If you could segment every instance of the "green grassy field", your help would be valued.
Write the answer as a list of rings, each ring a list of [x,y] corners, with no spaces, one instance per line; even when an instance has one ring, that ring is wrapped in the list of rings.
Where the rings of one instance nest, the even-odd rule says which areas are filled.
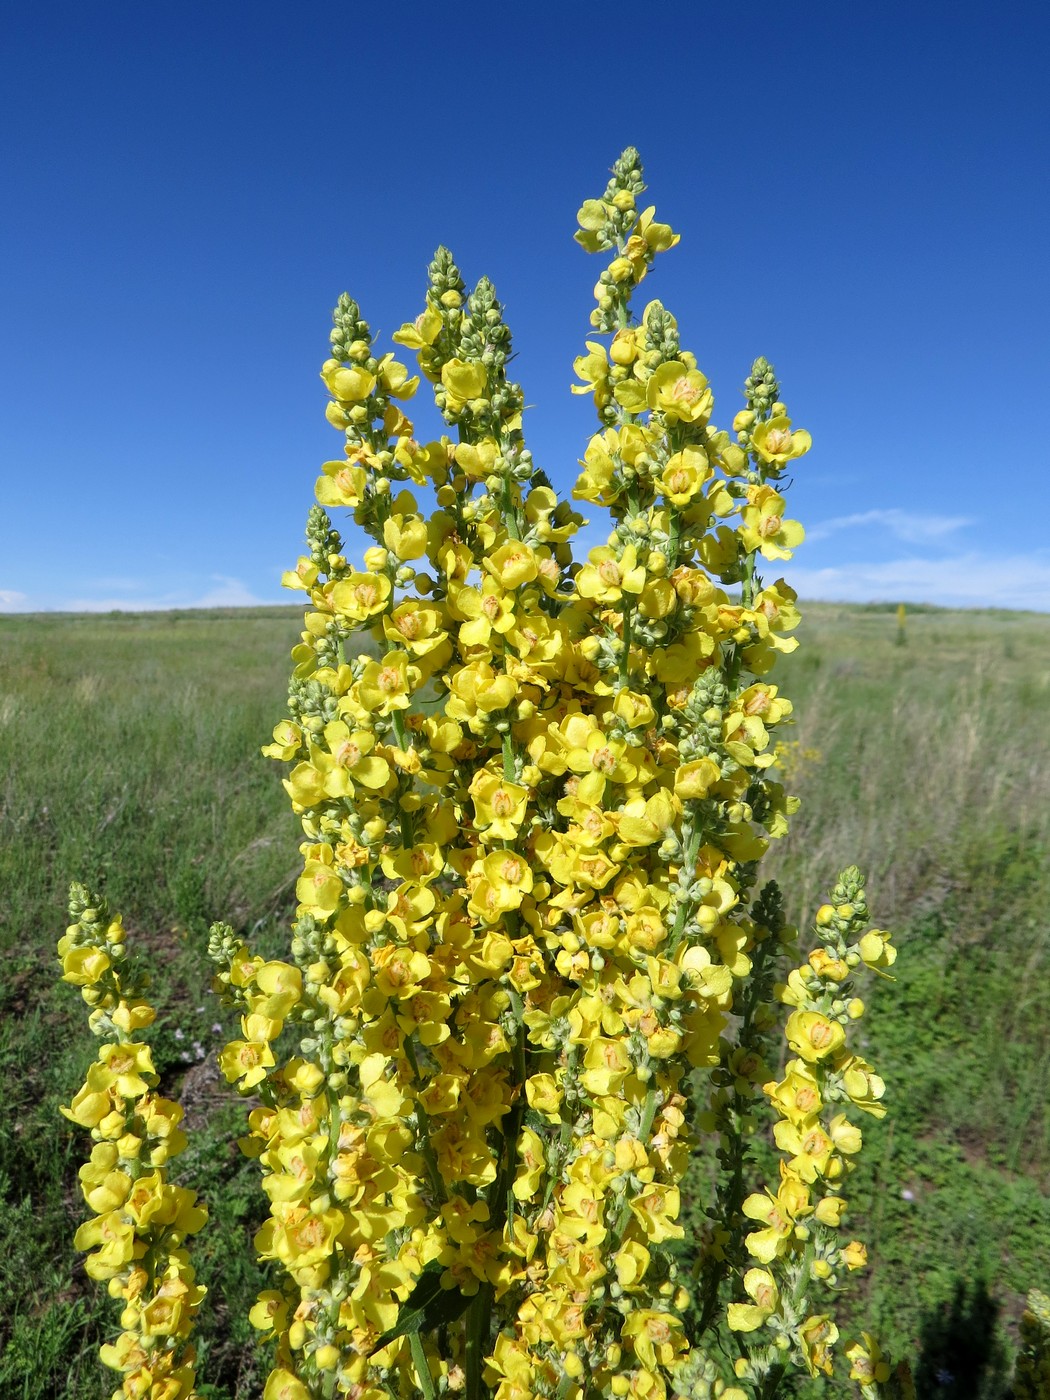
[[[860,863],[877,922],[897,931],[897,979],[871,990],[863,1051],[886,1078],[890,1116],[865,1126],[865,1162],[850,1181],[854,1231],[868,1242],[872,1266],[843,1299],[843,1311],[877,1330],[898,1354],[919,1355],[920,1396],[1000,1398],[1023,1292],[1050,1283],[1050,744],[1050,619],[1039,615],[913,610],[901,646],[892,609],[812,606],[779,683],[797,706],[788,764],[804,805],[773,863],[795,921],[804,921],[841,865]],[[205,613],[0,618],[0,940],[5,960],[0,1019],[0,1396],[16,1400],[107,1396],[114,1382],[94,1358],[114,1308],[85,1277],[70,1244],[83,1210],[75,1178],[85,1144],[56,1108],[75,1091],[94,1048],[77,994],[56,982],[54,953],[70,879],[101,885],[154,970],[160,1013],[155,1053],[165,1092],[182,1097],[194,1133],[179,1170],[210,1202],[212,1221],[200,1242],[200,1272],[211,1291],[201,1342],[201,1394],[213,1400],[259,1400],[266,1362],[244,1317],[260,1283],[249,1241],[262,1212],[254,1168],[231,1143],[242,1115],[213,1066],[226,1018],[207,989],[206,930],[212,918],[226,918],[272,954],[281,949],[297,871],[298,832],[274,766],[257,752],[283,714],[288,651],[299,629],[295,608]]]

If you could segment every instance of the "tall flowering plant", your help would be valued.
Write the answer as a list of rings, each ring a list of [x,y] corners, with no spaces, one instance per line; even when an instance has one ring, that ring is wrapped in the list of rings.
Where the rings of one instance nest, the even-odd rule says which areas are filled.
[[[455,1393],[498,1400],[772,1396],[789,1372],[853,1377],[866,1398],[902,1387],[869,1334],[841,1344],[830,1305],[838,1278],[865,1263],[864,1246],[843,1234],[849,1173],[863,1141],[857,1115],[882,1116],[883,1082],[852,1046],[856,973],[892,964],[890,935],[870,927],[861,875],[847,869],[816,916],[812,950],[802,957],[775,884],[760,882],[761,859],[798,804],[775,779],[776,732],[792,708],[770,676],[800,620],[794,591],[775,573],[804,535],[785,507],[785,476],[811,440],[792,423],[770,364],[756,360],[730,431],[714,426],[712,390],[660,301],[634,310],[634,291],[679,236],[641,205],[642,166],[631,148],[618,159],[604,194],[581,207],[577,241],[605,259],[575,392],[592,397],[598,419],[573,496],[608,517],[608,540],[574,563],[571,541],[584,522],[534,462],[522,432],[523,391],[507,374],[512,338],[490,281],[469,290],[447,249],[434,255],[423,312],[393,337],[417,359],[419,374],[376,346],[356,301],[340,297],[323,377],[344,451],[321,468],[305,554],[286,581],[309,599],[285,719],[264,752],[290,765],[284,785],[306,835],[289,960],[264,962],[224,924],[211,931],[218,988],[241,1015],[241,1033],[221,1054],[224,1075],[254,1100],[243,1149],[258,1159],[271,1212],[255,1243],[275,1275],[251,1319],[277,1345],[263,1400],[374,1400]],[[690,1262],[682,1222],[682,1180],[694,1151],[712,1145],[715,1168]],[[421,442],[405,408],[425,379],[450,432]],[[774,1179],[761,1180],[749,1149],[766,1124],[781,1156]],[[352,559],[328,512],[345,508],[373,543]],[[162,1394],[125,1380],[122,1396]],[[78,953],[65,975],[86,975]]]

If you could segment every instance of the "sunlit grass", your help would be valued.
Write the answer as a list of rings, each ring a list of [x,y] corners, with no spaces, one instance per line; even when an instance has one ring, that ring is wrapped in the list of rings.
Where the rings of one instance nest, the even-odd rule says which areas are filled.
[[[85,1279],[70,1245],[82,1208],[75,1186],[82,1145],[56,1107],[75,1090],[92,1051],[77,996],[55,985],[54,951],[70,879],[101,885],[154,965],[161,1016],[157,1058],[166,1090],[185,1097],[197,1137],[183,1161],[213,1210],[202,1241],[201,1271],[211,1289],[202,1341],[202,1393],[214,1400],[258,1400],[265,1364],[244,1317],[259,1280],[249,1241],[262,1212],[253,1168],[230,1142],[240,1120],[209,1060],[224,1016],[209,993],[204,951],[208,922],[221,916],[276,952],[292,905],[299,835],[275,766],[258,754],[284,709],[288,651],[299,630],[295,608],[229,612],[0,619],[0,942],[7,970],[0,988],[0,1062],[6,1109],[0,1121],[0,1395],[26,1400],[99,1397],[113,1388],[93,1357],[111,1307]],[[796,704],[792,787],[804,798],[790,837],[771,859],[794,918],[804,920],[840,867],[856,860],[867,872],[869,900],[879,922],[897,930],[897,981],[875,991],[866,1052],[887,1079],[891,1117],[866,1128],[869,1161],[851,1184],[855,1231],[869,1242],[874,1267],[851,1287],[859,1316],[881,1325],[898,1346],[913,1347],[961,1280],[983,1274],[1008,1323],[1050,1259],[1050,1142],[1046,1100],[1050,1071],[1050,740],[1044,717],[1050,694],[1050,619],[1029,614],[910,611],[900,646],[894,609],[816,606],[806,609],[801,648],[775,679]]]

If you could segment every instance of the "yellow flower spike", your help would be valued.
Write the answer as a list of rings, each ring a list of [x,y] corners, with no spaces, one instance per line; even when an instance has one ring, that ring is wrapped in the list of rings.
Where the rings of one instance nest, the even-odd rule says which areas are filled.
[[[202,1228],[208,1216],[192,1191],[169,1184],[163,1165],[186,1144],[176,1125],[182,1113],[178,1106],[156,1096],[150,1087],[157,1079],[148,1045],[122,1038],[129,1028],[141,1028],[153,1021],[153,1008],[129,992],[140,983],[124,962],[124,931],[118,917],[107,923],[105,904],[74,885],[69,906],[76,921],[59,945],[64,962],[77,950],[105,950],[111,961],[100,973],[106,984],[89,1022],[96,1035],[113,1038],[104,1043],[82,1089],[64,1114],[101,1137],[79,1174],[84,1198],[96,1215],[77,1229],[75,1247],[91,1251],[84,1263],[88,1276],[108,1283],[109,1293],[125,1302],[120,1338],[99,1351],[103,1363],[125,1373],[124,1394],[146,1394],[143,1385],[165,1400],[191,1396],[194,1384],[193,1353],[186,1341],[205,1290],[196,1285],[182,1241]]]
[[[563,1388],[662,1400],[706,1382],[706,1339],[688,1349],[685,1310],[766,1340],[735,1372],[752,1387],[771,1337],[784,1366],[826,1372],[835,1326],[807,1294],[863,1260],[863,1246],[836,1238],[847,1207],[836,1191],[863,1142],[849,1109],[881,1115],[884,1085],[846,1040],[860,1005],[850,983],[863,965],[881,973],[895,956],[888,936],[869,926],[859,877],[840,880],[813,952],[791,971],[781,961],[795,939],[757,870],[797,804],[771,776],[790,705],[768,674],[796,644],[797,602],[787,583],[760,584],[761,560],[786,558],[802,536],[774,485],[810,440],[792,428],[771,366],[756,360],[731,434],[711,421],[715,399],[673,316],[657,301],[632,315],[631,293],[678,235],[647,205],[636,151],[617,160],[604,195],[580,209],[580,242],[605,256],[574,392],[593,397],[598,416],[575,494],[609,511],[585,560],[572,558],[581,518],[560,501],[522,437],[524,392],[507,377],[512,340],[487,278],[470,291],[447,249],[434,254],[423,313],[394,337],[413,352],[455,437],[421,445],[401,407],[419,381],[374,339],[355,302],[340,298],[323,378],[333,397],[326,416],[345,434],[344,458],[321,464],[304,556],[286,581],[308,595],[289,710],[264,752],[290,765],[284,785],[304,831],[291,951],[263,962],[223,932],[215,986],[241,1016],[241,1034],[219,1056],[224,1077],[259,1099],[241,1144],[259,1163],[270,1214],[255,1243],[278,1275],[249,1320],[277,1343],[264,1400],[295,1400],[332,1387],[376,1400],[392,1385],[521,1400]],[[80,1186],[96,1215],[89,1266],[124,1303],[126,1336],[106,1353],[144,1395],[180,1400],[182,1353],[160,1356],[170,1327],[184,1335],[198,1292],[176,1245],[198,1225],[199,1210],[162,1176],[184,1141],[178,1110],[151,1091],[151,1068],[135,1049],[152,1012],[122,987],[122,931],[84,911],[60,948],[64,974],[83,989],[93,1029],[113,1042],[65,1112],[98,1139]],[[680,1286],[681,1179],[701,1133],[719,1139],[708,1232],[690,1243],[695,1281]],[[770,1119],[783,1160],[775,1190],[750,1181],[746,1141]],[[171,1266],[153,1277],[141,1235],[166,1230]],[[776,1063],[774,985],[792,1055],[776,1081],[763,1083]],[[347,509],[369,538],[352,552],[325,511]],[[753,1260],[732,1292],[730,1271],[745,1247]],[[430,1339],[440,1324],[449,1350],[439,1362]]]

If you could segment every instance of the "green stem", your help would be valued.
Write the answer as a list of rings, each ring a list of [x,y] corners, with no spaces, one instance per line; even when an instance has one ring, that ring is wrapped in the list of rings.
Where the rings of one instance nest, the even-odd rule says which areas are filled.
[[[429,1117],[424,1106],[417,1097],[415,1101],[417,1118],[419,1127],[419,1145],[435,1197],[438,1202],[444,1202],[446,1198],[445,1190],[431,1140]],[[410,1036],[406,1036],[404,1040],[405,1053],[411,1067],[417,1088],[422,1082],[414,1047]]]
[[[410,1346],[414,1365],[418,1376],[420,1388],[425,1400],[435,1400],[436,1394],[432,1375],[430,1369],[423,1340],[418,1331],[414,1331],[409,1334]]]
[[[482,1375],[489,1330],[493,1292],[492,1284],[481,1284],[468,1309],[466,1321],[465,1369],[466,1373],[466,1400],[483,1400],[485,1389]]]
[[[668,958],[673,958],[682,935],[689,910],[689,902],[683,899],[678,907],[674,926],[668,943],[667,952]],[[695,873],[695,867],[701,841],[702,831],[697,820],[690,836],[684,859],[684,863],[691,873]]]
[[[622,614],[622,649],[619,660],[619,681],[622,688],[628,685],[629,663],[632,634],[632,622],[633,614],[630,609],[625,608]]]
[[[638,1138],[643,1144],[647,1142],[655,1116],[657,1092],[655,1086],[651,1086],[647,1092],[638,1134]],[[621,1209],[614,1226],[613,1236],[615,1243],[613,1252],[617,1249],[630,1220],[631,1212],[630,1202],[625,1202]]]
[[[753,607],[756,555],[753,550],[745,555],[741,585],[741,604],[746,609]],[[726,683],[731,695],[735,693],[741,668],[743,648],[740,643],[734,643],[725,666]]]
[[[746,555],[742,583],[742,602],[744,607],[748,609],[752,607],[754,599],[754,587],[755,567],[757,555],[753,550]]]

